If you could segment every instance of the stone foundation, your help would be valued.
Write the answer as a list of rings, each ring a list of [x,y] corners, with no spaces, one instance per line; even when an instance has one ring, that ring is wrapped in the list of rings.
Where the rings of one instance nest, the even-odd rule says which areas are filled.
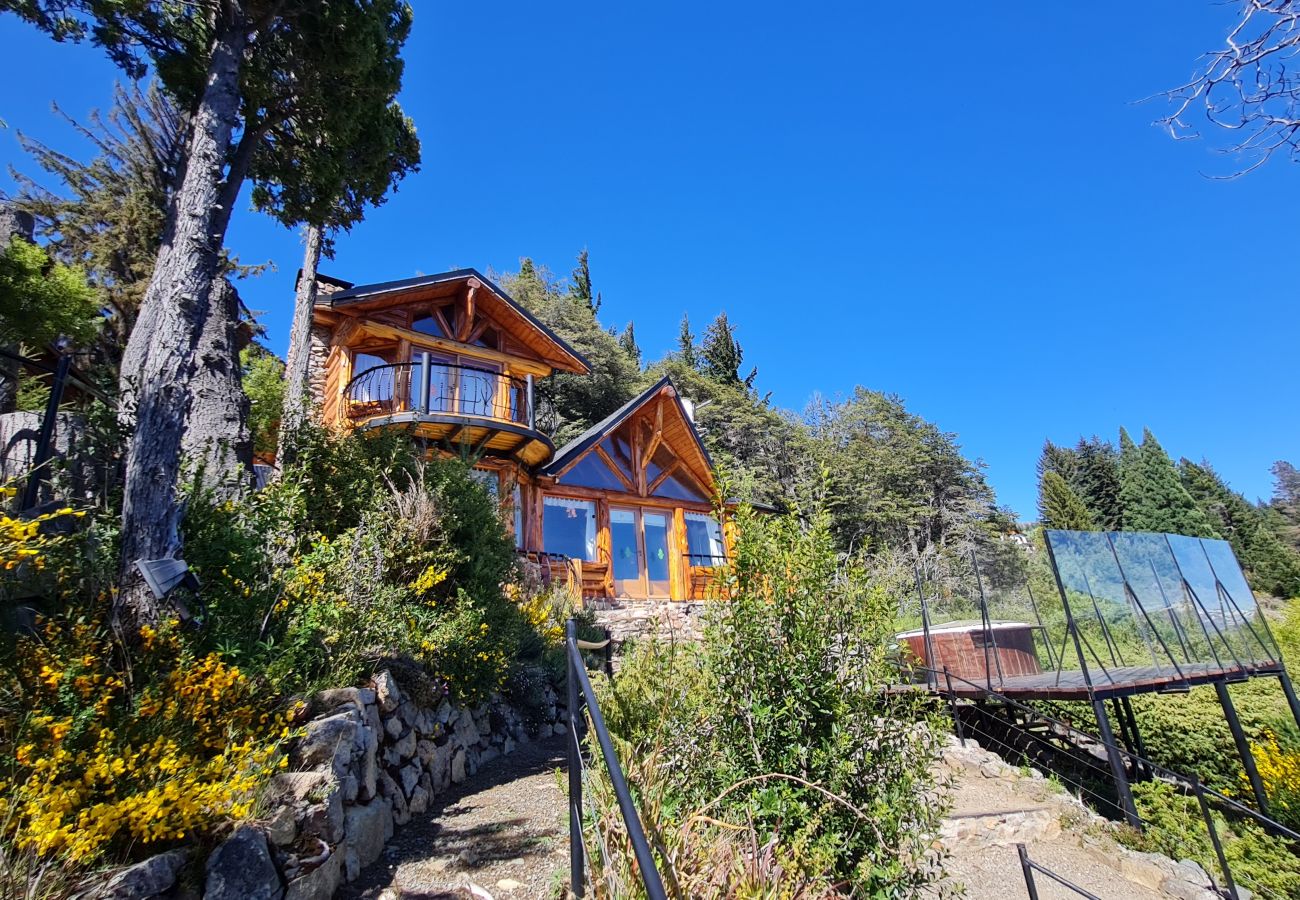
[[[655,636],[663,640],[696,641],[702,639],[705,616],[713,603],[706,601],[683,602],[656,600],[623,600],[589,599],[584,601],[585,608],[594,612],[596,623],[609,629],[614,643],[619,644],[629,639]]]

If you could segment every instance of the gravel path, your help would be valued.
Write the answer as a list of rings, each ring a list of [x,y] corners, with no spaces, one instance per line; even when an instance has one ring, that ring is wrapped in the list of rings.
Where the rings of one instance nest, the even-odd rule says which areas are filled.
[[[1104,900],[1159,900],[1167,895],[1125,879],[1078,843],[1078,836],[1067,825],[1061,833],[1049,839],[1030,840],[1026,844],[1030,859],[1049,869]],[[983,845],[958,842],[944,866],[949,886],[962,886],[967,900],[1020,900],[1028,895],[1016,847],[1012,845]],[[1048,808],[1052,787],[1044,782],[1023,781],[1012,784],[967,771],[958,775],[954,786],[951,819],[984,819],[1012,813],[1028,813]],[[1035,883],[1041,900],[1079,900],[1078,894],[1057,884],[1041,873],[1035,873]]]
[[[557,737],[519,747],[514,753],[483,766],[476,775],[435,798],[429,810],[399,829],[379,860],[363,871],[357,881],[342,888],[337,897],[376,900],[427,900],[491,896],[495,900],[529,900],[561,896],[567,872],[567,801],[556,772],[565,768],[565,737]]]

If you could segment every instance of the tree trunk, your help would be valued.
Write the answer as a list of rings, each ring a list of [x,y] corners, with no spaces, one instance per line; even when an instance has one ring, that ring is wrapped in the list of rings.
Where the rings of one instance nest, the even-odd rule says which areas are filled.
[[[135,561],[176,555],[180,548],[180,510],[176,495],[181,459],[181,440],[190,403],[197,348],[219,262],[218,248],[223,244],[225,216],[219,208],[225,167],[240,106],[239,73],[247,41],[239,2],[230,2],[231,15],[216,34],[203,93],[192,120],[184,178],[173,201],[172,214],[141,309],[124,354],[121,378],[123,423],[135,425],[127,451],[121,544],[121,577],[116,611],[129,627],[159,619],[160,607],[136,569]]]
[[[317,294],[317,270],[321,254],[322,230],[319,225],[307,225],[305,257],[296,292],[294,314],[287,357],[285,374],[286,384],[276,463],[278,469],[292,462],[297,434],[305,423],[310,401],[311,325],[314,305]]]
[[[236,348],[239,313],[239,295],[226,277],[221,277],[213,283],[208,313],[199,338],[196,371],[191,389],[192,399],[181,444],[183,458],[194,467],[194,474],[204,486],[213,489],[221,499],[230,499],[243,493],[251,486],[252,442],[248,424],[249,401],[243,390]]]

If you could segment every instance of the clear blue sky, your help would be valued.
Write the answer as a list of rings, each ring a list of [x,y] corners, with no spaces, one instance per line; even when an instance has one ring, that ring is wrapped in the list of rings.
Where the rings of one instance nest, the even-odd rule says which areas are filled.
[[[650,359],[672,347],[683,311],[701,328],[722,308],[739,324],[746,364],[760,367],[759,386],[783,406],[801,409],[815,391],[834,396],[860,385],[901,394],[911,409],[957,434],[967,454],[983,459],[1001,501],[1033,518],[1036,458],[1042,442],[1151,426],[1172,456],[1207,457],[1247,497],[1268,496],[1274,459],[1300,460],[1293,287],[1282,264],[1294,251],[1297,172],[1283,160],[1236,182],[1206,179],[1232,166],[1203,142],[1176,143],[1150,125],[1160,107],[1133,102],[1187,77],[1198,54],[1221,43],[1232,8],[1205,0],[1011,4],[776,4],[418,3],[402,99],[424,142],[424,168],[340,244],[323,270],[354,281],[387,280],[459,266],[513,268],[524,254],[564,274],[586,245],[608,325],[631,320]],[[7,61],[0,163],[22,163],[15,128],[77,152],[80,142],[48,111],[51,100],[77,116],[106,103],[115,71],[91,46],[55,45],[11,17],[0,17],[0,43]],[[264,310],[271,346],[283,353],[300,250],[299,237],[251,213],[234,220],[228,241],[245,262],[272,260],[277,270],[240,287],[251,308]]]

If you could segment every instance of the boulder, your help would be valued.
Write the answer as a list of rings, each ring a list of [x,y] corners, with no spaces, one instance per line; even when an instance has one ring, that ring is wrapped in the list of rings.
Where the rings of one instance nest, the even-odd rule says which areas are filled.
[[[390,671],[386,669],[373,676],[373,680],[376,697],[380,710],[385,713],[393,713],[402,702],[401,692]]]
[[[279,875],[271,858],[266,839],[261,831],[250,825],[245,824],[237,827],[230,837],[220,844],[208,859],[206,883],[203,895],[204,900],[281,900],[284,894]]]
[[[297,837],[297,826],[295,809],[287,804],[276,807],[264,825],[266,836],[271,843],[281,847],[291,845]]]
[[[404,760],[409,759],[415,755],[417,741],[416,734],[414,730],[409,729],[395,741],[394,747],[399,755]]]
[[[413,791],[408,803],[408,809],[412,815],[417,815],[425,813],[428,809],[431,798],[431,793],[428,788],[422,784],[418,784]]]
[[[410,819],[409,808],[406,797],[401,788],[393,778],[386,772],[380,772],[379,790],[380,796],[391,806],[393,824],[397,826],[405,825]]]
[[[188,855],[185,850],[173,850],[147,859],[119,872],[110,879],[98,896],[106,900],[145,900],[164,894],[172,889],[181,870],[187,861]]]
[[[409,798],[411,794],[420,780],[422,771],[419,763],[410,763],[401,769],[398,780],[406,797]]]
[[[339,886],[342,876],[342,854],[335,851],[318,867],[296,878],[288,884],[283,900],[321,900],[333,897]]]
[[[468,710],[464,710],[456,720],[453,731],[453,741],[463,748],[471,748],[478,743],[480,735],[472,715]]]
[[[361,726],[359,712],[349,708],[342,712],[312,721],[306,727],[306,731],[296,750],[296,761],[302,768],[310,768],[321,765],[330,764],[338,775],[344,775],[350,763],[354,749],[357,745]],[[359,744],[364,747],[364,738]]]
[[[450,768],[450,779],[452,783],[458,784],[463,782],[466,777],[466,766],[467,762],[466,751],[462,748],[456,750],[451,759]]]
[[[377,860],[381,854],[385,843],[393,835],[393,819],[388,801],[377,799],[365,804],[357,805],[348,809],[346,815],[346,831],[347,849],[354,858],[358,867],[363,867]],[[349,869],[348,880],[353,880],[356,874],[350,874],[349,860],[345,857],[344,866]]]
[[[363,713],[367,704],[374,704],[376,700],[375,691],[367,688],[347,687],[324,690],[317,694],[315,699],[317,707],[323,711],[331,711],[341,706],[349,705]]]
[[[306,834],[317,836],[328,843],[333,844],[343,839],[345,824],[345,808],[341,790],[334,790],[327,795],[324,800],[307,807],[302,816],[301,831]]]
[[[384,729],[391,739],[396,740],[403,733],[404,725],[398,716],[394,715],[385,719]]]

